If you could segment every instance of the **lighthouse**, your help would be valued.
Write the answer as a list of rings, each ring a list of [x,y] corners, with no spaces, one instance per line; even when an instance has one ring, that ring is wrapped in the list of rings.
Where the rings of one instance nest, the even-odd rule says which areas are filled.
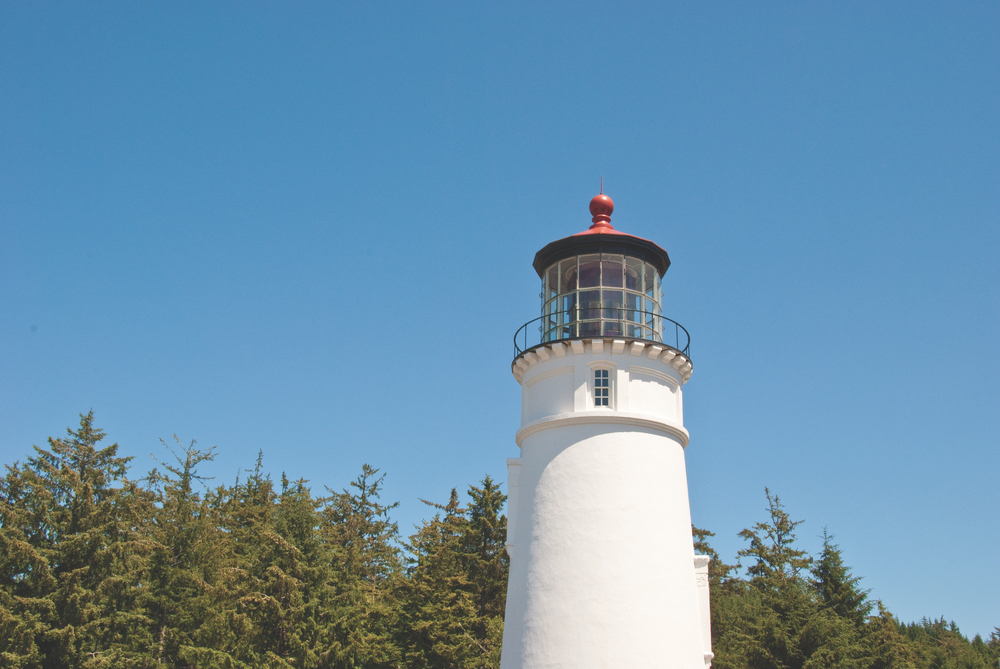
[[[694,555],[684,453],[690,437],[683,424],[682,388],[692,373],[687,330],[664,315],[663,278],[671,262],[666,251],[653,242],[615,230],[610,221],[615,204],[602,190],[590,203],[592,225],[585,231],[550,243],[535,254],[533,266],[542,282],[541,316],[525,324],[515,335],[514,376],[522,387],[521,424],[515,436],[521,457],[508,459],[508,553],[511,558],[500,669],[587,668],[638,668],[703,669],[711,664],[707,558]]]

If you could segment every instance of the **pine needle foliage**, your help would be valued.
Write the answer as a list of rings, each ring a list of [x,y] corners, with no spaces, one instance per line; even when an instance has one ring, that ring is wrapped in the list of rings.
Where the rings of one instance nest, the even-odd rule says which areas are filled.
[[[397,526],[388,516],[398,504],[383,505],[379,500],[384,478],[377,470],[365,464],[360,476],[350,483],[350,488],[321,499],[321,537],[330,551],[332,596],[328,610],[331,617],[328,628],[330,645],[324,657],[325,666],[349,668],[361,667],[386,668],[400,666],[401,649],[397,639],[401,613],[400,591],[402,574],[402,562]]]
[[[145,532],[151,506],[148,494],[126,476],[129,458],[117,457],[118,444],[98,447],[106,435],[93,425],[93,412],[81,415],[78,429],[68,429],[66,438],[48,440],[48,449],[39,448],[22,464],[9,465],[0,492],[5,504],[0,511],[4,612],[0,624],[9,632],[0,657],[18,667],[48,666],[48,658],[59,656],[64,667],[98,666],[112,660],[119,666],[134,666],[149,643],[146,612],[141,605],[142,574],[150,547]]]
[[[407,666],[449,669],[476,669],[499,666],[509,561],[504,546],[506,539],[506,517],[501,512],[506,499],[495,482],[486,476],[480,487],[470,486],[471,505],[461,508],[457,490],[453,489],[448,503],[444,505],[424,501],[439,512],[411,537],[408,548],[412,556],[408,559],[406,600],[407,628],[405,637]]]
[[[839,547],[832,543],[833,536],[824,527],[822,552],[814,562],[811,572],[814,578],[811,582],[812,587],[818,592],[823,603],[837,615],[850,620],[857,625],[861,625],[867,620],[873,604],[866,599],[870,591],[860,589],[859,585],[861,578],[852,575],[843,562]]]

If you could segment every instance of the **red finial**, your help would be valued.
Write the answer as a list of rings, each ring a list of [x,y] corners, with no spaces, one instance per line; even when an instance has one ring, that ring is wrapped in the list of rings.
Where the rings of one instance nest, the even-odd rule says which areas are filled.
[[[601,193],[593,198],[590,203],[590,211],[593,217],[593,224],[590,229],[601,228],[613,229],[610,223],[610,217],[614,208],[614,204],[611,198],[603,194],[603,178],[602,176]]]

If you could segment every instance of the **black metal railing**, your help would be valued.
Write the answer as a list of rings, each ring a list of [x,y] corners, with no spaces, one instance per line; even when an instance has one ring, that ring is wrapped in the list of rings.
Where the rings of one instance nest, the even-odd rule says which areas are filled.
[[[518,329],[514,336],[515,358],[528,349],[545,343],[578,339],[604,339],[609,338],[651,341],[670,347],[690,358],[690,336],[687,330],[674,320],[652,312],[616,307],[602,307],[577,308],[546,314],[527,322]],[[668,337],[672,328],[674,337]]]

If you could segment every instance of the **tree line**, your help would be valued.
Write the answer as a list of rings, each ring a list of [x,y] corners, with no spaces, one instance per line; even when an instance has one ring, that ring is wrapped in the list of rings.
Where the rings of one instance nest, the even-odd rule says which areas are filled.
[[[795,528],[803,521],[793,520],[776,495],[765,489],[768,518],[739,533],[748,544],[736,556],[747,564],[725,565],[707,542],[712,533],[693,527],[696,552],[711,556],[709,572],[714,669],[816,669],[825,668],[864,669],[993,669],[1000,666],[1000,628],[995,629],[986,642],[977,634],[971,641],[961,634],[955,623],[925,618],[919,622],[905,624],[896,619],[880,601],[869,598],[870,591],[861,587],[861,578],[852,574],[832,536],[825,531],[819,555],[812,556],[796,547]]]
[[[505,497],[489,477],[467,489],[465,501],[454,489],[447,504],[429,503],[434,514],[405,539],[390,515],[396,505],[381,501],[383,475],[367,464],[346,489],[315,494],[303,481],[273,480],[258,463],[231,485],[212,485],[198,472],[213,452],[176,443],[170,460],[140,478],[130,477],[129,458],[117,456],[118,444],[100,446],[105,436],[88,412],[68,434],[7,468],[0,485],[0,666],[24,668],[200,667],[483,669],[499,667],[507,577]],[[742,533],[749,544],[739,555],[747,567],[723,564],[709,545],[710,532],[694,529],[695,549],[710,556],[713,638],[716,669],[819,667],[994,669],[1000,661],[1000,629],[986,641],[977,636],[970,641],[945,619],[902,624],[862,589],[829,536],[815,559],[794,546],[796,524],[768,491],[769,518]]]

